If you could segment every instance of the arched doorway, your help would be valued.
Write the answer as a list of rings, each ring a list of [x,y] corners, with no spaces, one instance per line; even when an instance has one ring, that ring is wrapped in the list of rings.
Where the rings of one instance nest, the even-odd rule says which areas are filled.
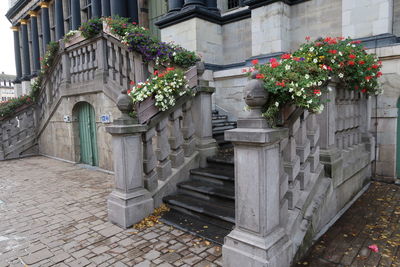
[[[94,166],[98,166],[98,152],[97,143],[96,118],[94,109],[89,103],[85,102],[81,102],[76,105],[79,134],[80,152],[80,159],[81,163],[82,163]]]

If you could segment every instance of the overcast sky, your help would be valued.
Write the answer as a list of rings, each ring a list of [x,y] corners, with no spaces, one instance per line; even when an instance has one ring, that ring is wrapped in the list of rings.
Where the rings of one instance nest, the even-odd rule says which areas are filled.
[[[14,48],[13,34],[11,28],[10,30],[11,25],[5,15],[8,10],[8,1],[0,0],[0,73],[4,72],[7,74],[14,74],[16,73],[15,69]]]

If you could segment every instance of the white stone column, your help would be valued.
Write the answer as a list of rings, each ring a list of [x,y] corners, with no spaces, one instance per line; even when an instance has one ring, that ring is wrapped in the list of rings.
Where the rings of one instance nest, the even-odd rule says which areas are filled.
[[[127,228],[133,225],[152,213],[154,206],[154,202],[149,191],[144,188],[143,160],[142,133],[146,131],[146,126],[140,125],[133,118],[129,117],[128,112],[133,109],[132,99],[126,93],[124,89],[118,100],[118,107],[122,113],[122,117],[116,120],[113,126],[107,127],[107,132],[112,135],[112,141],[114,162],[115,178],[115,187],[108,199],[108,216],[110,221],[122,227]]]
[[[280,189],[281,161],[280,142],[288,136],[288,129],[270,129],[261,116],[261,107],[266,104],[267,96],[261,81],[253,79],[246,88],[246,102],[252,110],[249,117],[238,121],[239,128],[225,132],[225,139],[233,142],[235,151],[235,210],[236,224],[234,229],[225,239],[223,250],[224,267],[241,267],[245,266],[260,267],[289,267],[293,253],[293,248],[280,220]]]
[[[277,1],[277,2],[259,7],[252,10],[251,20],[252,52],[252,56],[288,51],[290,50],[290,37],[289,33],[290,27],[290,6],[281,1]]]

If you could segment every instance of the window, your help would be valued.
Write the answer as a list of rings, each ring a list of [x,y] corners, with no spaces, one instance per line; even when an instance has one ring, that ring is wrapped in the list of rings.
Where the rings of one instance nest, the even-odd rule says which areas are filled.
[[[83,16],[84,20],[87,21],[92,18],[92,5],[91,0],[84,0],[83,3],[83,8],[81,9],[84,15]]]
[[[240,0],[228,0],[228,9],[232,9],[240,6],[240,5],[242,1]]]
[[[71,0],[69,0],[65,3],[67,4],[67,14],[65,20],[66,23],[69,31],[72,30],[72,17],[71,13],[72,15],[71,4]]]

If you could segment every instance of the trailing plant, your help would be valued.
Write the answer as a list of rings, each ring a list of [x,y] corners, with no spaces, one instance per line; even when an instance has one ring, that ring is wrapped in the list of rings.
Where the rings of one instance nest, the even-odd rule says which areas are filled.
[[[195,53],[185,49],[175,44],[162,42],[152,35],[148,29],[139,26],[134,23],[129,23],[129,20],[125,18],[115,18],[105,18],[104,20],[110,28],[111,32],[121,37],[122,43],[126,45],[130,51],[136,51],[143,55],[143,60],[147,62],[151,61],[155,61],[156,65],[166,63],[172,63],[172,64],[183,68],[187,68],[194,65],[199,59]]]
[[[364,47],[360,44],[361,42],[349,39],[328,37],[324,39],[319,39],[313,42],[309,42],[309,37],[306,37],[308,42],[304,44],[296,51],[292,54],[283,54],[280,59],[272,58],[267,64],[259,64],[258,60],[253,60],[253,67],[243,71],[250,73],[256,70],[258,73],[255,78],[263,80],[264,88],[269,92],[268,102],[265,107],[264,115],[273,125],[278,111],[283,105],[292,104],[318,114],[324,110],[324,102],[321,97],[326,91],[326,85],[328,81],[334,77],[338,79],[343,88],[366,94],[373,95],[383,93],[378,87],[378,78],[383,74],[380,72],[381,64],[375,55],[367,54]]]
[[[47,49],[45,54],[43,58],[41,58],[41,70],[39,74],[39,76],[42,75],[44,75],[53,64],[54,62],[54,60],[59,50],[59,43],[57,42],[51,42],[47,45]]]
[[[133,87],[127,92],[132,98],[134,103],[139,103],[150,97],[154,96],[155,100],[155,104],[159,109],[160,111],[164,111],[171,107],[175,105],[177,98],[186,94],[190,92],[188,88],[187,82],[183,71],[179,69],[167,68],[167,70],[163,72],[155,71],[153,75],[146,80],[145,82],[141,82],[137,84],[132,83]]]
[[[94,18],[89,20],[88,21],[88,22],[82,24],[80,28],[78,29],[80,30],[82,35],[87,39],[92,38],[101,32],[103,28],[103,24],[102,19],[98,18]]]
[[[12,115],[16,110],[17,109],[25,105],[33,104],[34,102],[30,95],[25,95],[17,98],[15,98],[5,102],[1,102],[0,105],[0,118],[4,118]]]

